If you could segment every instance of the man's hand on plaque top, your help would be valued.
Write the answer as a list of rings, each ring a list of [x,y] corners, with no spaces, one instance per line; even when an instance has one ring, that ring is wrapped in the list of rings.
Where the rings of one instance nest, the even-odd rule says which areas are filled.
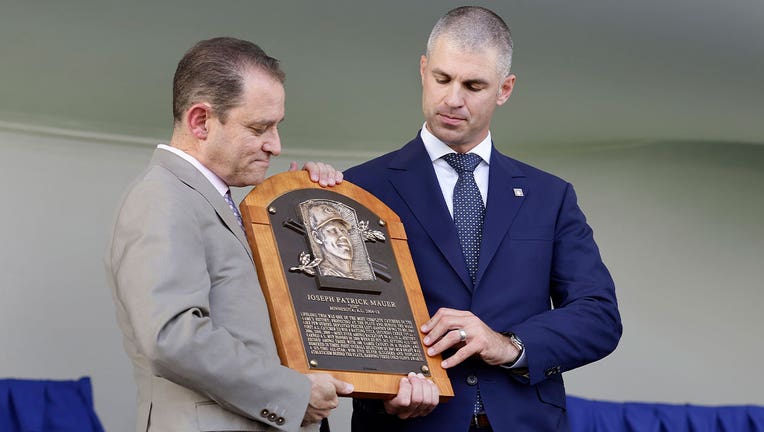
[[[305,163],[302,169],[308,171],[310,176],[311,181],[315,182],[323,187],[334,186],[341,183],[343,179],[343,173],[326,163],[309,161]],[[290,165],[289,171],[296,171],[298,166],[296,162],[292,161]]]

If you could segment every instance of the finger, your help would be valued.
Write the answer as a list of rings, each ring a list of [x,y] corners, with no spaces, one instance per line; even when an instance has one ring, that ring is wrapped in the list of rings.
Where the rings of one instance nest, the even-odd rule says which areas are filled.
[[[304,164],[302,169],[308,171],[311,181],[318,182],[320,178],[320,168],[316,162],[309,161]]]
[[[340,395],[348,395],[353,392],[354,388],[353,384],[334,378],[332,378],[336,393]]]
[[[334,179],[334,168],[327,164],[320,162],[311,162],[311,179],[316,182],[323,187],[333,185]]]
[[[463,347],[457,350],[453,355],[446,359],[441,362],[441,366],[446,369],[453,367],[459,364],[476,353],[476,351],[473,344],[468,344]]]
[[[324,186],[328,185],[327,184],[326,177],[326,165],[320,162],[316,162],[315,164],[317,169],[318,181],[319,185]]]
[[[412,389],[412,400],[417,402],[411,404],[414,409],[410,417],[415,417],[423,415],[429,411],[429,407],[431,404],[431,398],[430,381],[427,379],[421,373],[417,375],[416,385]]]
[[[424,400],[425,394],[425,390],[426,380],[423,375],[419,374],[413,376],[409,378],[412,383],[411,398],[411,402],[412,412],[416,412]]]
[[[427,349],[427,354],[430,356],[434,356],[440,354],[446,350],[450,348],[455,347],[460,348],[467,345],[462,340],[458,330],[450,330],[442,337],[433,344]]]
[[[405,419],[412,417],[412,415],[417,409],[419,405],[421,397],[421,389],[418,389],[421,385],[420,381],[414,373],[410,372],[407,377],[408,382],[410,383],[405,394],[405,401],[402,399],[402,405],[398,411],[398,418]]]
[[[328,164],[323,164],[322,171],[322,176],[325,183],[324,186],[334,186],[343,180],[342,173],[334,168],[334,167]]]
[[[424,345],[430,346],[436,343],[446,335],[450,329],[445,323],[445,318],[439,317],[429,328],[427,334],[422,341],[426,344]]]
[[[439,402],[439,389],[437,385],[432,381],[428,379],[428,390],[430,391],[429,398],[429,403],[422,415],[426,415],[433,411],[437,406]]]
[[[345,390],[344,382],[338,380],[329,374],[320,373],[306,375],[312,382],[311,399],[310,406],[318,410],[330,410],[335,408],[339,405],[339,400],[337,394],[337,383],[342,383],[341,386]]]
[[[422,331],[428,334],[423,340],[426,345],[429,345],[435,343],[445,335],[448,331],[466,326],[464,319],[459,312],[461,311],[445,308],[440,308],[429,322],[424,325]]]
[[[288,170],[289,171],[297,171],[298,167],[297,163],[296,161],[292,161]]]
[[[426,333],[429,333],[432,329],[439,321],[444,314],[448,309],[446,308],[440,308],[430,319],[430,320],[421,326],[421,330]]]
[[[421,403],[419,403],[415,411],[411,415],[411,417],[416,417],[423,416],[427,414],[431,411],[432,407],[430,385],[427,380],[423,380],[422,388],[423,392],[423,397]]]
[[[318,165],[320,170],[319,177],[319,182],[322,186],[326,186],[329,184],[330,178],[330,166],[322,162],[318,162],[317,165]]]
[[[405,377],[400,380],[398,393],[394,398],[384,402],[385,409],[388,414],[397,415],[403,408],[409,406],[411,393],[411,382]]]

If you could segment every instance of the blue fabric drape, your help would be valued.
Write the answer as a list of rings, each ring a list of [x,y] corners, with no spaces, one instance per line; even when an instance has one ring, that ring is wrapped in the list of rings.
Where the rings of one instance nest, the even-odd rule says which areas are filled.
[[[571,432],[764,432],[764,407],[751,405],[710,407],[706,406],[627,402],[623,403],[589,400],[572,396],[567,396],[567,406]]]
[[[0,431],[5,432],[103,432],[103,428],[95,412],[90,379],[84,377],[78,380],[69,380],[65,381],[49,380],[0,379]]]

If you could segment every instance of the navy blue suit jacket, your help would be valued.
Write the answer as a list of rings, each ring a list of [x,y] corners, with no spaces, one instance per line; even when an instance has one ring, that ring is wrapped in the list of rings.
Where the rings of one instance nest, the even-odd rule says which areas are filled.
[[[472,287],[455,228],[442,194],[432,164],[418,134],[415,139],[400,149],[345,171],[345,178],[375,195],[396,212],[403,222],[420,283],[431,315],[442,307],[471,311],[496,332],[514,332],[524,343],[528,362],[528,371],[508,370],[473,358],[448,371],[456,395],[452,400],[437,407],[430,415],[402,422],[369,409],[370,404],[355,403],[353,430],[468,431],[477,380],[488,417],[495,431],[550,431],[567,430],[564,384],[561,373],[600,359],[616,349],[622,330],[612,278],[602,261],[591,230],[578,206],[572,185],[552,175],[510,158],[492,149],[484,231],[476,284]],[[382,426],[385,417],[393,423]]]

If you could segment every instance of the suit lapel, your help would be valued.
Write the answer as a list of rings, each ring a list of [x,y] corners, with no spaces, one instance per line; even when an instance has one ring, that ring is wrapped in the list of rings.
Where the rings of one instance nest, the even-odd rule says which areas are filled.
[[[507,232],[524,201],[525,197],[529,192],[525,176],[520,169],[508,158],[492,148],[489,176],[489,185],[483,233],[476,283],[477,287],[483,275],[505,237]]]
[[[246,236],[225,200],[210,182],[192,165],[177,155],[165,150],[157,149],[152,159],[152,164],[156,164],[162,166],[173,174],[181,181],[202,195],[213,208],[226,226],[236,237],[242,245],[252,260],[252,254],[247,241]]]
[[[396,172],[390,176],[391,183],[424,230],[436,245],[439,250],[449,264],[460,277],[466,289],[472,291],[472,285],[461,250],[457,232],[451,216],[446,205],[429,156],[420,137],[415,139],[402,148],[391,162],[388,168]]]

